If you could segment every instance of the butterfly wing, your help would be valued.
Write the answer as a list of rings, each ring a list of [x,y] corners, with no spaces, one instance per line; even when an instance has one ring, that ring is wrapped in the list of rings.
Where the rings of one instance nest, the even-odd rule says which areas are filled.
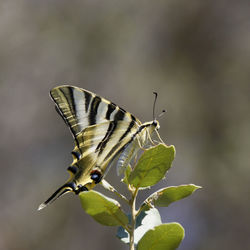
[[[74,191],[76,194],[83,190],[90,189],[97,183],[96,179],[91,175],[94,170],[102,177],[110,163],[120,154],[120,160],[118,164],[118,172],[121,172],[121,170],[128,162],[125,158],[130,158],[135,147],[137,147],[137,140],[142,144],[146,141],[146,134],[145,129],[151,124],[143,124],[131,114],[127,112],[113,103],[89,91],[79,88],[65,85],[57,87],[51,90],[50,94],[56,105],[56,109],[69,127],[75,140],[75,147],[72,153],[73,157],[73,161],[71,165],[68,169],[71,175],[68,181],[54,192],[45,202],[40,205],[38,209],[42,209],[65,193]]]
[[[71,178],[79,184],[84,185],[91,182],[90,173],[93,169],[97,169],[103,175],[109,163],[130,141],[140,126],[141,122],[132,115],[113,103],[89,91],[79,88],[71,86],[60,86],[51,90],[50,94],[56,105],[57,109],[70,129],[75,139],[75,147],[72,153],[74,159],[72,166],[77,166],[77,171],[72,171],[73,175]]]
[[[73,162],[72,165],[77,167],[78,170],[73,177],[74,181],[78,184],[85,186],[89,189],[93,187],[93,181],[91,178],[90,174],[93,170],[97,170],[102,176],[106,173],[107,168],[112,160],[129,144],[137,130],[137,126],[133,126],[128,133],[128,127],[130,123],[123,121],[114,122],[113,120],[109,122],[103,123],[90,126],[83,130],[77,137],[78,144],[73,151],[73,155],[78,155]],[[125,137],[121,139],[121,136],[126,134]]]
[[[129,122],[132,120],[136,122],[139,126],[142,123],[132,115],[124,110],[113,103],[91,92],[77,87],[64,85],[54,88],[50,92],[50,94],[54,102],[55,102],[56,108],[63,118],[66,123],[69,127],[72,133],[75,138],[82,130],[89,126],[102,123],[109,121],[125,121]]]

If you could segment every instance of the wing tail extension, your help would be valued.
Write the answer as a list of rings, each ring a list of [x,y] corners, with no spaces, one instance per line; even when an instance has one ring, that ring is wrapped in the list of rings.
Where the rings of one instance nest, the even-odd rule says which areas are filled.
[[[45,202],[39,205],[38,210],[40,210],[44,208],[56,200],[63,195],[69,192],[75,191],[74,185],[71,183],[67,183],[65,184],[56,190]]]

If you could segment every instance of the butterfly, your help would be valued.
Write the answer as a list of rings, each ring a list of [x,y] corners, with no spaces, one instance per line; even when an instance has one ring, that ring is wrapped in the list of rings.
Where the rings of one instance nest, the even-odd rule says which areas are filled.
[[[142,123],[130,113],[113,103],[91,92],[81,88],[66,85],[53,88],[50,92],[50,96],[55,103],[55,108],[68,126],[73,136],[74,140],[75,146],[72,152],[73,160],[72,164],[67,169],[70,175],[68,181],[54,192],[46,201],[39,206],[38,210],[42,209],[66,193],[71,192],[78,194],[83,191],[91,190],[97,184],[102,180],[111,164],[116,161],[117,170],[118,174],[122,174],[125,168],[136,153],[141,148],[150,140],[152,143],[151,135],[153,131],[156,131],[158,136],[159,123],[155,118],[153,121]]]

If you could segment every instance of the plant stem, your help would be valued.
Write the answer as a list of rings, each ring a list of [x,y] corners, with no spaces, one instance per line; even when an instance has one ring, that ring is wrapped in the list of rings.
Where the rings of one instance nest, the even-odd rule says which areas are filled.
[[[134,244],[134,235],[136,220],[137,211],[136,210],[136,197],[138,192],[138,188],[137,188],[132,192],[131,205],[131,230],[129,234],[130,236],[130,248],[128,249],[133,250],[135,249]]]
[[[104,188],[109,191],[113,193],[118,196],[118,197],[122,199],[127,203],[129,203],[129,201],[125,196],[121,194],[112,186],[107,181],[103,179],[101,183]]]

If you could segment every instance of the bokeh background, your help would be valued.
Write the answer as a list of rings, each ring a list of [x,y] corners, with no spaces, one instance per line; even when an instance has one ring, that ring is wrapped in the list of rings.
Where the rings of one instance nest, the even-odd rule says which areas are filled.
[[[71,250],[128,249],[115,236],[116,228],[105,227],[98,224],[82,210],[78,197],[71,195],[65,196],[49,207],[39,212],[35,210],[68,176],[66,169],[71,162],[72,139],[69,131],[56,112],[48,94],[51,88],[60,84],[72,84],[92,91],[111,100],[132,113],[143,121],[152,120],[153,91],[158,91],[157,113],[166,108],[168,113],[161,119],[161,136],[165,142],[176,146],[177,154],[174,163],[165,180],[152,189],[141,194],[140,199],[162,186],[193,183],[204,187],[190,197],[161,210],[162,220],[166,222],[178,221],[186,229],[186,236],[179,250],[246,249],[250,244],[250,201],[249,197],[250,157],[250,68],[250,6],[248,1],[200,1],[196,0],[134,1],[88,0],[76,1],[1,0],[0,5],[0,145],[1,168],[0,183],[0,250],[35,250],[52,249]],[[118,186],[119,180],[113,170],[107,175],[110,182]]]

